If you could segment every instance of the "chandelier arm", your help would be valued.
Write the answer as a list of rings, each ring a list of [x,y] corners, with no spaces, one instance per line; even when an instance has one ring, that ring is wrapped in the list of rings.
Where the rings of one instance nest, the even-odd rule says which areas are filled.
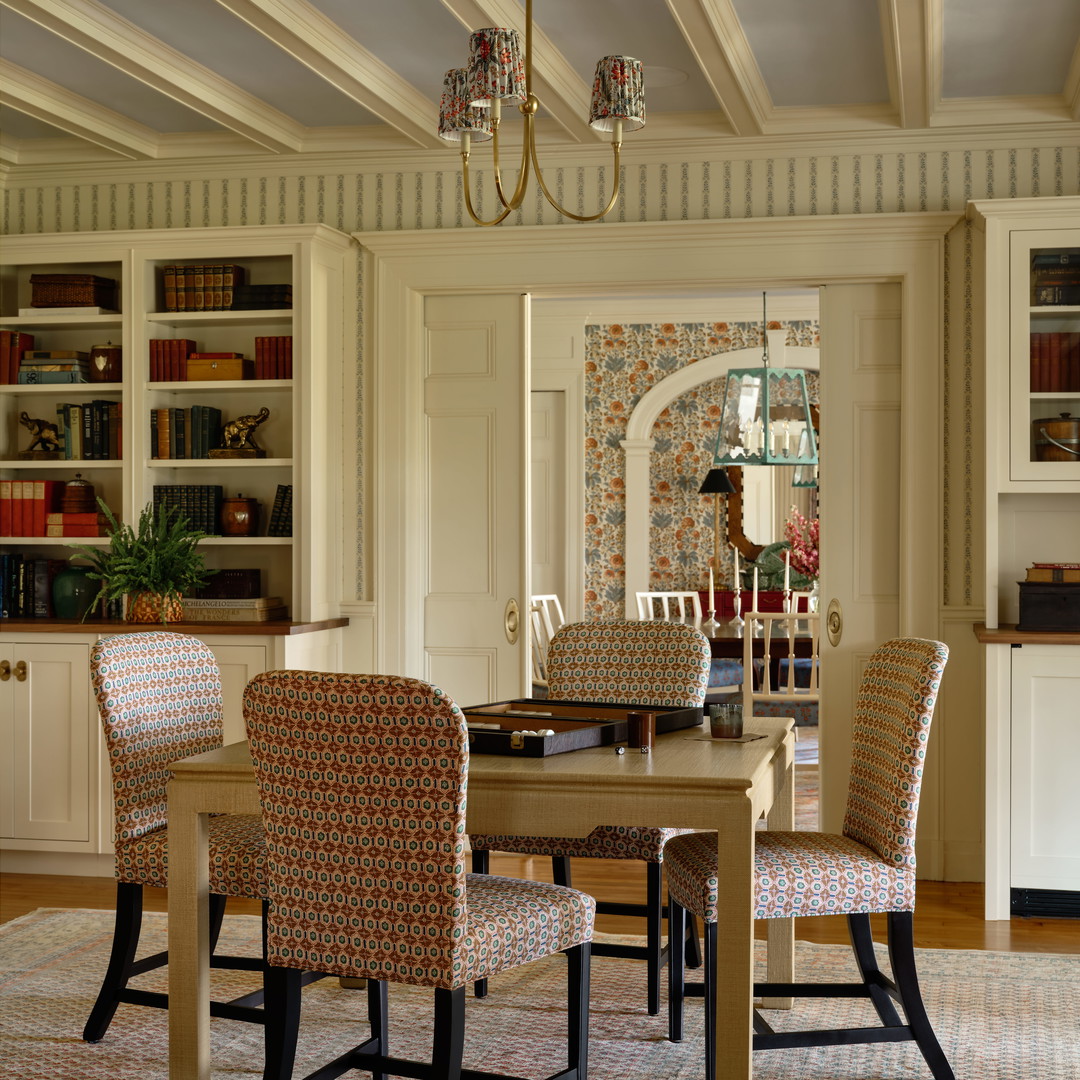
[[[546,199],[561,215],[580,222],[590,222],[599,220],[611,211],[619,197],[620,191],[620,177],[619,170],[620,162],[621,142],[612,141],[613,157],[614,181],[612,193],[605,207],[597,213],[590,215],[580,215],[566,209],[559,204],[549,190],[544,180],[536,151],[535,141],[531,141],[530,146],[530,152],[538,183]]]
[[[463,149],[461,153],[464,196],[466,208],[470,218],[479,226],[490,226],[500,224],[512,212],[513,208],[505,204],[502,213],[490,220],[485,220],[478,216],[474,209],[472,202],[468,165],[469,152]]]

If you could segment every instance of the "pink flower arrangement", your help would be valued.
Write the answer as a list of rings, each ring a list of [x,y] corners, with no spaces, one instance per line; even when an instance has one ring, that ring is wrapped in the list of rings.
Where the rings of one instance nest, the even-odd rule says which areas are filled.
[[[807,519],[793,506],[789,518],[784,527],[784,534],[790,545],[790,564],[792,569],[807,578],[817,579],[819,575],[819,518]]]

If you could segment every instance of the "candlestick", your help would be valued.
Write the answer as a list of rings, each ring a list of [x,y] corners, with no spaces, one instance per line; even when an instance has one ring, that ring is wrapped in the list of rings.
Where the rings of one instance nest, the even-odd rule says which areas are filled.
[[[758,577],[759,571],[757,566],[755,565],[753,575],[753,584],[752,607],[752,611],[758,611]]]
[[[784,602],[785,610],[790,610],[790,549],[785,549],[784,595]]]
[[[714,612],[714,572],[711,564],[708,571],[709,587],[708,608],[710,615]]]

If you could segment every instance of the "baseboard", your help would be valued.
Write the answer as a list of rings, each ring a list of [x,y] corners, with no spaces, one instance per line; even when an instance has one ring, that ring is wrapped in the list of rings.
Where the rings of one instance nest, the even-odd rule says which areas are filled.
[[[16,851],[6,850],[0,853],[0,870],[5,873],[113,878],[115,861],[113,854],[68,853],[29,851]]]

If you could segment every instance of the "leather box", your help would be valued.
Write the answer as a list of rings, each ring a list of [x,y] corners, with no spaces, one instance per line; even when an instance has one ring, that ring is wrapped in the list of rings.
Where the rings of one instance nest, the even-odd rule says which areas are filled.
[[[245,358],[199,359],[192,357],[187,360],[187,381],[238,380],[254,378],[254,360]]]
[[[587,747],[609,745],[627,741],[626,715],[630,710],[655,714],[657,734],[702,724],[702,708],[675,708],[629,704],[604,704],[535,698],[514,700],[462,708],[469,726],[470,752],[511,756],[543,757]],[[529,734],[549,729],[553,735]]]
[[[1018,626],[1019,631],[1080,631],[1080,583],[1066,583],[1020,582],[1019,610],[1020,614]]]

